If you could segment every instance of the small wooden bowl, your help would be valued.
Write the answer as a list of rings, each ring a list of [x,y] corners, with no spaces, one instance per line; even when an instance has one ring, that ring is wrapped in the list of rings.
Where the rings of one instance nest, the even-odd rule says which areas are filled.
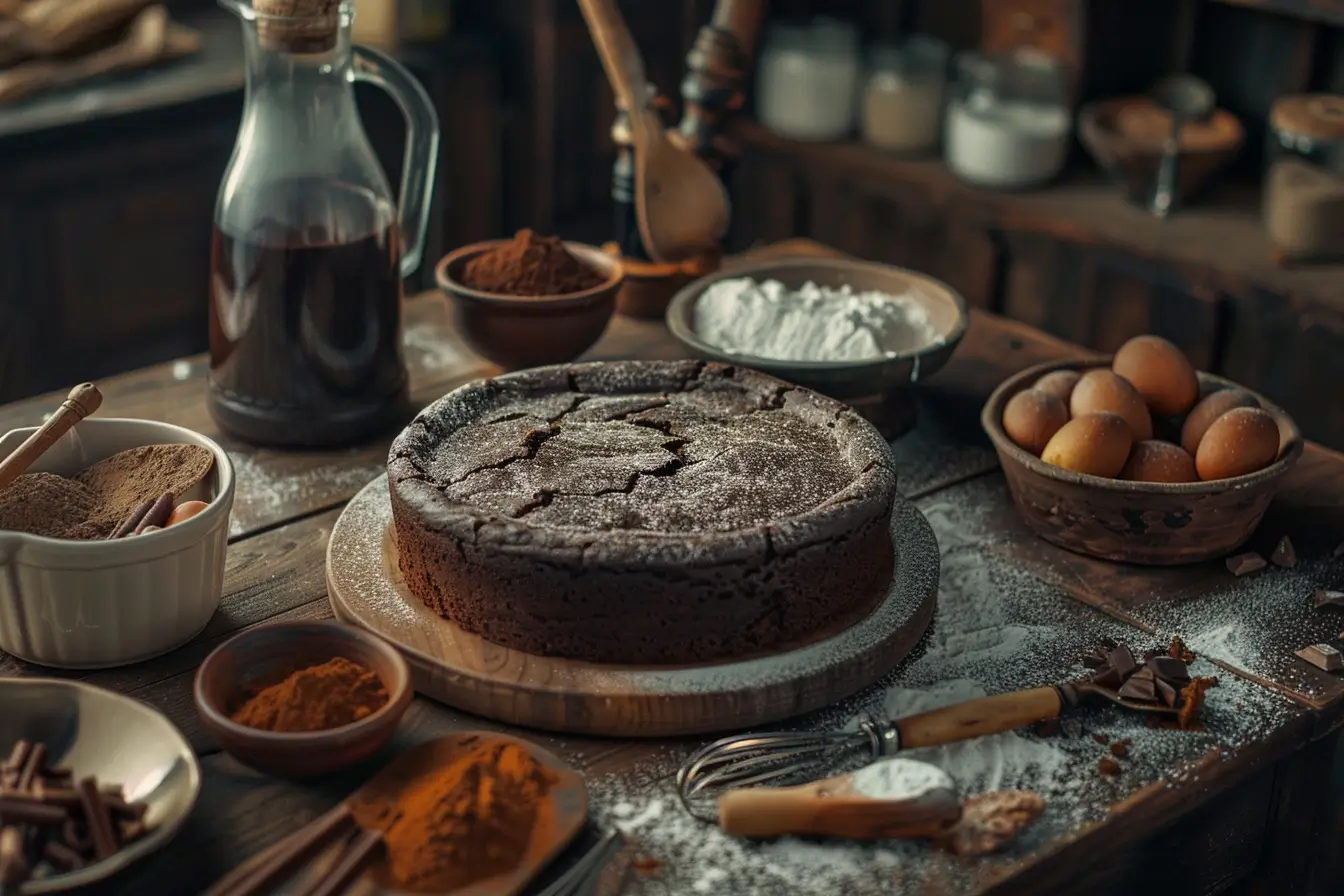
[[[1093,360],[1042,364],[1005,380],[993,393],[982,410],[981,424],[994,444],[1015,503],[1025,522],[1040,537],[1074,552],[1108,560],[1151,565],[1179,565],[1224,556],[1243,544],[1256,529],[1282,479],[1302,455],[1304,444],[1299,429],[1286,412],[1254,392],[1262,408],[1275,418],[1281,435],[1278,459],[1266,468],[1243,476],[1206,482],[1173,484],[1133,482],[1075,473],[1047,463],[1011,442],[1002,426],[1003,409],[1012,396],[1031,387],[1042,375],[1057,370],[1083,370],[1110,365],[1109,357]],[[1238,385],[1231,381],[1200,372],[1201,395]]]
[[[1164,152],[1165,133],[1125,133],[1122,123],[1126,116],[1145,113],[1156,107],[1154,101],[1145,97],[1121,97],[1096,101],[1084,105],[1079,114],[1079,138],[1087,151],[1112,179],[1120,183],[1131,201],[1146,205],[1154,192]],[[1222,109],[1215,109],[1207,124],[1207,139],[1196,145],[1182,144],[1179,154],[1177,197],[1184,200],[1198,195],[1239,151],[1244,141],[1244,129],[1234,114]]]
[[[345,769],[371,758],[391,737],[414,695],[407,663],[395,649],[377,637],[357,628],[330,621],[262,625],[241,633],[214,650],[201,665],[195,678],[194,699],[203,725],[224,750],[242,762],[264,773],[293,778],[313,777]],[[293,671],[342,657],[376,672],[390,696],[385,706],[363,719],[333,730],[293,733],[270,732],[242,725],[229,718],[241,701],[261,689],[284,679]]]
[[[511,241],[493,240],[466,245],[446,255],[435,268],[436,282],[449,301],[457,331],[474,351],[507,371],[570,361],[578,357],[598,340],[611,319],[625,274],[620,261],[595,246],[565,241],[565,249],[586,266],[604,275],[604,282],[588,290],[556,296],[532,297],[486,293],[466,287],[461,280],[462,270],[471,259]]]

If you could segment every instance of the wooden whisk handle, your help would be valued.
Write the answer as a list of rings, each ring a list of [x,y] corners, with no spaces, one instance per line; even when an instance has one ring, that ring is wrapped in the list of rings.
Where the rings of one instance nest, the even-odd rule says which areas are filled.
[[[1053,686],[983,697],[902,718],[896,721],[902,749],[948,744],[1011,730],[1030,724],[1058,717],[1062,709],[1060,694]]]
[[[24,472],[62,436],[81,420],[93,413],[101,406],[103,395],[93,383],[84,383],[74,387],[67,398],[43,426],[26,439],[18,448],[0,463],[0,488],[5,488]]]

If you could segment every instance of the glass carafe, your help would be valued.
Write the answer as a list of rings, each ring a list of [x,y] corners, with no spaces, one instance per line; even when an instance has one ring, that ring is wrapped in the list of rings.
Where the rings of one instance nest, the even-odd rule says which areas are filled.
[[[237,141],[218,194],[212,239],[209,408],[220,427],[252,443],[333,447],[354,442],[399,420],[407,409],[407,374],[402,354],[402,278],[417,269],[421,259],[438,149],[438,122],[428,94],[410,73],[384,54],[350,44],[353,3],[334,0],[219,0],[242,20],[246,63],[245,105]],[[407,140],[399,209],[359,118],[352,84],[363,81],[387,90],[407,119]]]

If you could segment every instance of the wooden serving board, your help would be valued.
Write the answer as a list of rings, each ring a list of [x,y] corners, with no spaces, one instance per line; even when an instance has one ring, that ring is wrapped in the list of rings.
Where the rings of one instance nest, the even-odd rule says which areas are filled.
[[[327,554],[327,578],[330,602],[337,619],[366,628],[397,646],[410,664],[417,692],[452,706],[505,723],[560,732],[616,736],[663,737],[733,730],[778,721],[830,705],[869,685],[898,664],[918,642],[935,614],[940,558],[932,528],[914,506],[898,497],[890,527],[895,557],[894,579],[887,594],[869,614],[808,643],[763,656],[693,665],[606,665],[526,654],[493,644],[439,617],[405,589],[398,566],[386,475],[367,485],[345,508],[332,531]]]

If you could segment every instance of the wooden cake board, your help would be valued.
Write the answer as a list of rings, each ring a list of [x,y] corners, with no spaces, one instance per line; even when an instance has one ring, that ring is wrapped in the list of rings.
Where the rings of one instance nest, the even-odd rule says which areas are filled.
[[[367,629],[395,645],[408,661],[418,693],[472,713],[514,725],[567,733],[635,737],[664,737],[734,730],[775,722],[828,706],[868,686],[897,665],[915,646],[931,622],[936,604],[940,558],[934,532],[916,508],[898,496],[890,526],[896,565],[889,593],[864,617],[808,643],[767,655],[692,665],[606,665],[526,654],[485,641],[440,617],[405,589],[397,563],[386,475],[369,484],[347,505],[332,531],[326,560],[329,597],[336,619]]]

